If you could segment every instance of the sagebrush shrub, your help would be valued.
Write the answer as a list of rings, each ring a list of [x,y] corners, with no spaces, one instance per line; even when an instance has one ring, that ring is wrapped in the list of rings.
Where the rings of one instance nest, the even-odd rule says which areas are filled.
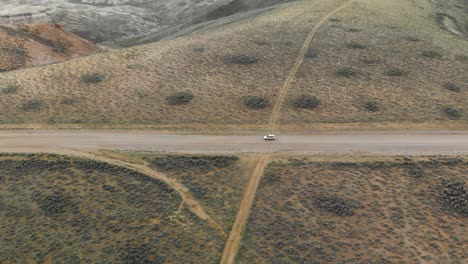
[[[229,64],[248,65],[252,65],[257,63],[259,61],[255,57],[247,55],[234,55],[226,57],[225,62]]]
[[[398,68],[393,67],[391,68],[390,68],[385,71],[385,75],[393,77],[403,76],[405,73],[404,71]]]
[[[97,73],[89,73],[81,76],[81,82],[91,84],[96,84],[101,82],[105,79],[105,75]]]
[[[428,50],[424,51],[420,54],[424,57],[432,59],[438,59],[442,58],[442,54],[440,52],[432,50]]]
[[[349,78],[357,75],[357,73],[354,69],[350,68],[340,68],[336,70],[335,74],[341,77],[344,77]]]
[[[461,90],[461,88],[456,85],[452,83],[446,83],[442,86],[447,89],[454,92],[460,92]]]
[[[321,101],[316,97],[312,95],[304,94],[299,96],[293,100],[293,104],[296,108],[313,109],[317,107],[320,103]]]
[[[166,99],[167,103],[172,106],[180,105],[184,105],[189,103],[193,100],[194,96],[191,92],[179,92],[166,97]]]
[[[365,104],[365,108],[370,112],[376,112],[380,110],[379,104],[377,102],[373,101],[370,101]]]
[[[26,111],[30,111],[37,110],[43,107],[43,102],[41,100],[33,99],[34,100],[29,100],[23,103],[22,108]]]
[[[244,104],[248,107],[254,109],[260,109],[265,108],[269,106],[269,102],[268,98],[260,96],[249,96],[245,98],[244,99]]]
[[[17,93],[17,92],[19,88],[19,87],[15,85],[11,85],[6,87],[1,90],[3,94],[10,94]]]
[[[463,110],[461,109],[456,108],[452,107],[447,107],[443,109],[443,113],[449,117],[451,119],[459,119],[461,118],[463,114]]]

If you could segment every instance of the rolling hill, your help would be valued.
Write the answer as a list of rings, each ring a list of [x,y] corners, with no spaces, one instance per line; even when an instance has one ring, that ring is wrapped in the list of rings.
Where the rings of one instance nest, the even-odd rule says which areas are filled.
[[[260,127],[267,125],[269,112],[309,33],[327,13],[340,5],[344,1],[302,1],[288,4],[242,21],[204,30],[183,37],[125,49],[53,65],[2,74],[0,80],[3,86],[16,85],[18,91],[0,96],[2,116],[0,122],[4,124],[64,124],[122,126],[145,125],[153,126],[182,125],[187,126],[224,125]],[[328,123],[380,123],[384,122],[405,123],[466,123],[468,117],[466,113],[468,92],[466,85],[467,43],[464,27],[458,26],[459,35],[445,28],[445,24],[439,19],[442,14],[462,26],[463,16],[456,17],[455,8],[446,3],[435,4],[430,1],[418,3],[402,0],[392,2],[360,0],[353,3],[320,25],[291,84],[279,117],[280,123],[286,125],[309,125]]]

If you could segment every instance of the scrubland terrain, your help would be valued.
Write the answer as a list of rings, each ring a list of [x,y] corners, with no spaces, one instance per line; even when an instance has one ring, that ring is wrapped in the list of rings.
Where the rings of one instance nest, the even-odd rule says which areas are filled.
[[[466,218],[468,214],[467,178],[468,164],[466,158],[338,158],[322,158],[274,159],[267,168],[259,187],[238,259],[240,263],[465,263],[467,238],[466,227]]]
[[[63,124],[122,126],[142,125],[151,126],[178,125],[193,126],[215,125],[254,126],[266,125],[273,104],[306,36],[318,21],[332,10],[341,5],[344,1],[302,1],[288,4],[245,21],[207,30],[184,37],[98,55],[49,66],[1,74],[0,79],[3,86],[14,85],[18,87],[16,92],[0,96],[2,115],[0,122],[4,124],[40,124],[53,126]],[[463,123],[467,122],[466,105],[467,91],[465,74],[467,50],[463,16],[464,11],[443,3],[435,4],[429,1],[418,3],[400,0],[391,4],[386,1],[357,1],[324,23],[313,40],[289,92],[280,114],[280,124],[359,123],[399,122],[410,123],[434,122]],[[458,35],[447,29],[441,19],[442,13],[457,23]],[[304,95],[317,101],[312,104],[296,104]]]
[[[42,8],[32,8],[28,20],[49,17],[67,22],[65,28],[97,42],[111,41],[114,46],[130,46],[176,36],[180,37],[47,65],[0,73],[0,128],[129,128],[123,133],[86,130],[83,136],[48,130],[2,133],[0,145],[9,152],[46,151],[80,157],[39,154],[1,154],[0,162],[0,263],[7,263],[271,263],[466,263],[468,201],[467,192],[468,160],[448,144],[465,143],[464,130],[468,124],[468,81],[466,74],[468,51],[468,20],[466,1],[355,0],[275,1],[69,1],[60,5],[54,0]],[[13,69],[72,58],[59,38],[29,33],[32,26],[0,27],[0,46],[5,65]],[[327,127],[337,133],[343,144],[332,142],[338,151],[359,157],[330,155],[326,134],[278,137],[277,142],[264,142],[250,132],[262,130],[301,133]],[[179,152],[216,153],[225,150],[236,156],[177,155],[169,153],[133,152],[135,149],[164,150],[164,138],[178,143],[171,147]],[[32,6],[13,0],[3,0],[9,7],[21,5],[6,12],[0,10],[0,19],[21,19]],[[401,131],[413,127],[426,129],[437,144],[422,144]],[[387,157],[396,151],[416,156],[412,149],[453,156],[449,157]],[[355,131],[335,131],[347,127],[365,129],[383,127],[389,130],[355,136]],[[167,135],[135,135],[143,128],[171,130]],[[249,135],[246,141],[230,136],[214,137],[214,131],[230,135],[239,132]],[[206,134],[203,141],[182,133],[196,129]],[[275,145],[283,140],[290,142],[291,148],[275,152]],[[64,12],[64,7],[72,7],[90,16]],[[193,7],[204,9],[196,17],[186,13]],[[300,157],[306,153],[312,149],[317,157]],[[240,144],[251,155],[239,155]],[[115,25],[128,20],[133,22],[116,29]],[[103,149],[130,150],[125,152],[107,152]],[[191,145],[176,146],[185,140]],[[287,4],[263,9],[277,3]]]
[[[223,248],[225,235],[194,215],[184,204],[180,196],[164,183],[126,168],[91,160],[51,155],[15,155],[3,154],[0,159],[0,212],[2,220],[0,226],[1,241],[0,252],[0,263],[83,262],[156,263],[216,263]],[[140,155],[134,157],[148,159],[154,167],[182,181],[222,224],[227,233],[243,188],[243,169],[237,157],[179,156]]]
[[[246,180],[248,179],[247,170],[250,165],[245,156],[240,161],[238,156],[209,156],[199,155],[195,156],[185,155],[168,155],[156,154],[149,152],[117,152],[118,155],[123,155],[124,159],[129,159],[135,162],[146,164],[153,169],[165,173],[171,178],[178,180],[188,188],[195,198],[200,202],[207,212],[221,227],[227,235],[228,234],[237,211],[244,188]]]

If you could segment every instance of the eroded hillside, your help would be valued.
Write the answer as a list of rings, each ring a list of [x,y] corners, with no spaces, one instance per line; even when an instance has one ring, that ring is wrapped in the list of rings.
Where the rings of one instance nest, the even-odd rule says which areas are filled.
[[[98,47],[92,43],[65,31],[57,25],[50,24],[18,25],[6,25],[0,25],[0,72],[18,69],[26,67],[62,62],[66,60],[96,53],[100,51]]]

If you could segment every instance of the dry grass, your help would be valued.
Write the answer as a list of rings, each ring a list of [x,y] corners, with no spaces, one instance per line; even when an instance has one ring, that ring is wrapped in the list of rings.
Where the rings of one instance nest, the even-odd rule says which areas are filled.
[[[271,108],[253,110],[243,104],[243,98],[250,96],[263,96],[273,102],[289,71],[308,32],[325,15],[343,2],[319,0],[293,3],[250,20],[172,40],[108,53],[49,66],[1,74],[0,82],[5,85],[16,85],[22,88],[17,93],[0,96],[1,124],[44,124],[52,120],[57,124],[160,125],[258,125],[267,124]],[[441,29],[431,14],[433,7],[421,9],[415,4],[400,0],[390,3],[383,1],[359,1],[338,14],[336,19],[326,23],[312,43],[313,56],[306,58],[290,91],[290,100],[301,94],[314,94],[322,103],[313,110],[300,110],[286,104],[282,110],[280,122],[286,124],[375,122],[430,122],[451,120],[441,110],[447,107],[466,108],[467,89],[462,89],[456,94],[442,87],[444,83],[463,83],[463,75],[466,62],[455,58],[468,53],[465,40]],[[192,103],[173,107],[166,103],[166,98],[179,91],[191,92],[194,96]],[[79,81],[82,75],[94,72],[105,75],[106,79],[99,84],[87,85]],[[40,111],[24,111],[21,106],[28,100],[42,100],[44,104]],[[336,76],[335,70],[342,67],[354,68],[360,73],[347,79]],[[362,105],[371,100],[379,101],[382,111],[370,114]],[[402,77],[386,76],[385,71],[393,66],[406,72]],[[444,55],[439,59],[431,59],[421,56],[422,51],[435,50]],[[350,42],[365,45],[365,49],[345,48]],[[77,104],[67,105],[59,103],[64,99],[76,100]],[[409,22],[396,13],[403,12],[414,20]],[[464,114],[461,118],[452,122],[468,121],[468,115]],[[421,41],[411,41],[407,38],[414,35]],[[233,63],[233,58],[241,58],[240,63]]]
[[[184,206],[179,195],[162,182],[133,171],[112,165],[93,161],[61,156],[35,155],[13,155],[3,154],[0,158],[0,232],[0,263],[161,263],[165,261],[171,263],[217,263],[226,237],[221,235],[218,229],[210,226],[193,214]]]
[[[243,246],[239,255],[238,263],[304,263],[313,260],[317,263],[414,263],[418,262],[443,263],[463,263],[466,257],[466,215],[458,214],[453,209],[466,211],[466,196],[468,165],[466,158],[418,158],[414,160],[406,158],[363,158],[359,160],[348,158],[344,161],[335,161],[341,158],[325,158],[321,160],[314,158],[284,159],[276,159],[269,165],[257,193],[257,197],[249,222]],[[452,200],[454,195],[461,195],[459,207],[451,208],[446,200],[440,199],[441,194]],[[458,190],[447,196],[442,191],[441,186]],[[446,182],[460,182],[452,186]],[[459,188],[464,184],[464,192]]]

